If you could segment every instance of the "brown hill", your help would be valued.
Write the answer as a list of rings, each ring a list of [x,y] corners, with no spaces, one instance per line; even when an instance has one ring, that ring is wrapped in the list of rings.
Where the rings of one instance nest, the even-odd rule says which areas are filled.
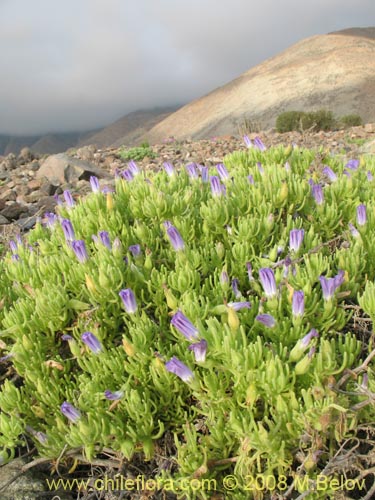
[[[82,141],[79,146],[94,144],[99,148],[114,147],[119,147],[125,144],[131,146],[140,142],[140,138],[147,137],[147,131],[166,118],[172,113],[176,111],[177,107],[166,107],[164,108],[157,108],[150,110],[143,110],[130,113],[91,136],[86,140]]]
[[[186,105],[152,128],[147,134],[148,140],[153,143],[158,142],[171,135],[179,139],[198,139],[218,135],[237,134],[239,126],[246,118],[258,123],[263,128],[273,127],[277,116],[283,111],[292,110],[302,110],[306,111],[324,108],[331,110],[337,115],[359,114],[365,122],[375,122],[375,27],[369,28],[354,28],[325,35],[320,35],[305,39],[244,73],[236,79],[206,95]]]

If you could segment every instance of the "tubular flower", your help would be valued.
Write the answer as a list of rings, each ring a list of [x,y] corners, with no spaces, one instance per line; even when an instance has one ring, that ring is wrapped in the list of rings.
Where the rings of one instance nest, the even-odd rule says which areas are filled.
[[[141,248],[139,244],[137,244],[129,246],[129,250],[133,256],[134,257],[139,257],[137,256],[141,255]]]
[[[140,172],[140,171],[135,161],[134,160],[130,160],[132,161],[128,162],[128,169],[133,175],[134,176],[138,175]]]
[[[291,351],[289,356],[289,360],[293,362],[297,361],[301,358],[303,354],[309,347],[313,339],[314,338],[318,338],[319,336],[318,332],[314,329],[311,329],[309,333],[304,336],[303,338],[298,341]]]
[[[323,169],[323,174],[327,176],[330,181],[333,182],[337,180],[337,176],[334,172],[329,166],[325,166]]]
[[[290,231],[289,240],[289,244],[290,250],[297,252],[299,249],[303,241],[304,237],[304,229],[293,229]]]
[[[95,176],[90,176],[90,179],[89,179],[91,187],[93,193],[99,193],[100,191],[100,187],[98,178]]]
[[[46,212],[48,213],[45,213],[46,220],[46,224],[49,229],[53,229],[58,219],[58,216],[55,214],[51,212]]]
[[[103,245],[107,247],[110,251],[111,249],[111,244],[109,236],[109,233],[106,231],[100,231],[99,234],[100,239]]]
[[[70,242],[74,240],[75,239],[75,235],[73,227],[71,221],[67,219],[63,219],[61,222],[61,226],[66,240],[67,242],[70,241]]]
[[[191,382],[194,376],[193,372],[182,362],[177,358],[173,356],[170,361],[168,361],[165,365],[166,369],[170,372],[176,375],[180,378],[185,382],[187,383]]]
[[[359,226],[362,226],[366,224],[367,220],[366,207],[364,204],[360,204],[357,208],[357,222]]]
[[[276,296],[277,295],[277,291],[275,278],[273,270],[270,268],[263,268],[259,270],[259,274],[262,285],[265,293],[268,298],[272,298]]]
[[[191,179],[196,179],[199,177],[198,174],[196,166],[196,163],[191,163],[187,165],[186,166],[186,170],[188,174]]]
[[[254,140],[254,146],[260,150],[261,151],[265,151],[267,149],[265,145],[259,137],[256,137]]]
[[[136,312],[137,310],[137,304],[135,296],[133,292],[129,287],[128,289],[124,289],[119,292],[119,295],[123,302],[123,304],[127,313],[132,314]]]
[[[177,313],[172,317],[171,324],[181,333],[189,340],[195,340],[198,336],[198,330],[188,319],[181,311],[177,311]]]
[[[244,308],[246,308],[250,309],[251,307],[251,306],[250,302],[246,301],[241,301],[243,302],[230,302],[226,305],[236,311],[238,311]]]
[[[174,250],[179,251],[184,250],[185,246],[185,244],[178,230],[172,225],[169,225],[171,226],[167,228],[167,234],[172,245],[174,249]]]
[[[337,288],[343,283],[345,274],[344,271],[339,271],[338,275],[332,278],[327,278],[323,276],[320,276],[319,279],[321,284],[323,295],[324,300],[328,301],[331,300]]]
[[[239,283],[239,280],[237,278],[233,278],[235,279],[232,279],[232,284],[231,282],[233,292],[235,296],[237,299],[241,297],[242,297],[242,295],[238,287]]]
[[[222,163],[220,163],[216,165],[216,167],[217,171],[220,178],[223,182],[228,179],[230,177],[228,172],[224,164]]]
[[[64,198],[67,206],[70,208],[72,208],[73,207],[75,203],[71,194],[69,190],[65,190],[63,193]]]
[[[313,184],[312,187],[312,194],[314,198],[317,205],[319,205],[323,204],[324,200],[324,196],[322,186],[319,184]]]
[[[82,334],[81,338],[83,342],[87,345],[94,354],[96,354],[100,353],[103,349],[102,345],[95,335],[91,332],[87,331]]]
[[[360,234],[358,230],[356,229],[354,225],[350,223],[349,226],[350,231],[353,237],[357,237],[356,238],[360,236]]]
[[[88,260],[88,256],[85,244],[86,243],[82,240],[73,240],[71,244],[74,252],[78,260],[82,263],[86,262]]]
[[[253,145],[250,138],[246,135],[244,135],[243,138],[245,144],[247,148],[252,148],[253,146]]]
[[[206,166],[202,166],[201,171],[201,176],[202,182],[207,183],[209,180],[209,168]]]
[[[80,419],[81,415],[80,411],[73,406],[73,405],[66,401],[60,406],[60,409],[64,416],[68,418],[71,422],[75,423],[76,422]]]
[[[255,319],[264,325],[269,328],[273,328],[276,324],[276,320],[275,319],[272,315],[268,314],[259,314],[261,315],[257,315]]]
[[[222,196],[224,193],[223,187],[218,177],[216,176],[210,176],[210,178],[209,178],[212,195],[216,197]]]
[[[175,174],[175,170],[172,164],[173,163],[168,162],[164,162],[163,165],[165,171],[169,177],[173,177]]]
[[[189,346],[188,349],[194,352],[195,360],[198,362],[204,362],[206,358],[207,346],[208,345],[206,340],[202,338],[202,340]]]
[[[122,398],[124,394],[124,392],[122,391],[117,391],[113,392],[109,390],[105,390],[104,393],[105,398],[112,401],[118,400]]]
[[[294,291],[292,301],[292,313],[294,317],[302,316],[304,313],[304,292],[302,291]]]
[[[351,159],[346,163],[345,167],[350,169],[351,170],[355,170],[359,167],[360,161],[357,159]]]

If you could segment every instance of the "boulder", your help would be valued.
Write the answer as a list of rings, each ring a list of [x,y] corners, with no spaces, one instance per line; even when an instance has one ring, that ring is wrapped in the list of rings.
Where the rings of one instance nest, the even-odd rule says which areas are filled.
[[[51,184],[57,186],[66,183],[74,183],[81,179],[89,180],[90,176],[95,176],[99,178],[110,178],[111,176],[106,172],[89,162],[75,158],[64,153],[48,156],[41,166],[36,175],[37,178],[47,178]]]

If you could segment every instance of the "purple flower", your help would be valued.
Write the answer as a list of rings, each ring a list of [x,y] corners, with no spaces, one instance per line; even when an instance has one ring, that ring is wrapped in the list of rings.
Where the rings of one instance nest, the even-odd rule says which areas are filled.
[[[122,398],[124,394],[124,392],[123,391],[119,391],[113,392],[109,390],[105,390],[104,393],[105,398],[112,401],[118,400]]]
[[[169,177],[173,177],[175,174],[175,170],[171,162],[165,162],[164,161],[163,166],[166,172]]]
[[[207,183],[209,180],[209,168],[206,166],[202,166],[201,170],[201,174],[202,182]]]
[[[100,239],[103,245],[107,247],[109,249],[111,249],[111,244],[109,234],[107,231],[100,231],[99,234]]]
[[[66,241],[72,241],[75,239],[75,235],[73,227],[71,221],[67,219],[63,219],[61,222],[61,225]]]
[[[15,262],[19,261],[21,260],[19,255],[18,254],[14,254],[11,256],[11,260]]]
[[[228,179],[229,179],[229,174],[224,164],[222,163],[220,163],[216,165],[216,168],[220,178],[223,182]]]
[[[179,251],[183,250],[185,246],[184,242],[178,230],[172,225],[167,229],[167,234],[172,245],[174,249],[174,250]]]
[[[264,174],[264,169],[261,162],[257,162],[256,164],[258,168],[260,174]]]
[[[359,237],[360,235],[359,231],[357,230],[353,224],[349,223],[349,228],[351,233],[353,237]]]
[[[367,173],[367,177],[368,181],[372,182],[371,181],[373,180],[373,176],[371,172],[369,170]]]
[[[125,309],[127,313],[132,314],[136,312],[137,308],[137,304],[135,296],[133,292],[129,287],[128,289],[124,289],[119,292],[119,295],[123,302]]]
[[[88,259],[88,256],[86,248],[85,243],[83,240],[73,240],[71,244],[73,250],[77,258],[81,263],[85,263]]]
[[[310,343],[313,338],[318,338],[319,336],[318,332],[314,329],[311,329],[309,333],[304,336],[300,341],[301,343],[301,347],[305,348],[306,350]]]
[[[220,282],[223,286],[224,285],[229,283],[229,278],[228,274],[226,270],[224,270],[221,273],[220,278]]]
[[[302,291],[294,291],[292,301],[292,312],[293,316],[302,316],[304,313],[304,292]]]
[[[323,187],[319,184],[313,184],[312,187],[312,194],[314,198],[317,205],[319,205],[323,204],[324,200],[324,196],[322,188]]]
[[[216,197],[224,195],[223,194],[223,187],[218,177],[216,176],[210,176],[209,180],[212,194]]]
[[[62,205],[63,203],[60,198],[58,194],[54,194],[56,195],[53,195],[54,200],[56,201],[57,205]]]
[[[244,135],[243,138],[244,142],[246,146],[246,147],[251,148],[253,147],[253,145],[250,138],[246,135]]]
[[[325,166],[323,169],[323,174],[324,174],[328,177],[331,182],[333,182],[337,180],[337,176],[329,166]]]
[[[188,319],[181,311],[177,311],[174,315],[171,320],[171,324],[190,341],[196,339],[198,336],[198,330]]]
[[[248,276],[248,278],[250,282],[254,280],[252,273],[252,266],[250,262],[247,262],[246,264]]]
[[[244,308],[246,308],[250,309],[251,307],[251,306],[250,302],[246,301],[241,301],[243,302],[230,302],[226,305],[231,308],[236,312]]]
[[[121,172],[121,176],[127,181],[132,181],[134,177],[134,176],[131,170],[130,169],[126,169]]]
[[[141,253],[141,248],[139,244],[137,244],[129,246],[129,251],[132,253],[133,257],[138,257]]]
[[[345,167],[351,170],[355,170],[359,167],[360,161],[357,159],[351,159],[346,163]]]
[[[304,229],[292,229],[290,232],[289,240],[289,244],[290,250],[297,252],[299,249],[303,241],[304,237]]]
[[[261,151],[265,151],[267,149],[265,145],[259,137],[256,137],[254,140],[254,146],[260,150]]]
[[[247,175],[247,178],[250,184],[254,185],[255,183],[253,175],[249,175],[248,177]]]
[[[26,431],[28,432],[36,438],[38,439],[38,440],[41,444],[45,444],[48,440],[48,438],[46,434],[40,431],[37,431],[30,426],[28,425],[26,425]]]
[[[277,291],[275,278],[273,270],[270,268],[263,268],[259,270],[259,276],[265,293],[267,297],[272,298],[276,296],[277,295]]]
[[[232,281],[231,286],[232,284],[232,289],[236,298],[240,298],[242,296],[241,292],[240,292],[238,287],[239,283],[239,280],[236,278],[235,277]]]
[[[350,172],[346,169],[344,169],[343,174],[349,178],[351,178],[351,176]]]
[[[172,223],[168,220],[166,220],[163,224],[166,230],[172,227],[173,227]]]
[[[75,203],[71,194],[69,190],[65,190],[63,193],[64,198],[67,206],[70,208],[72,208],[73,207]]]
[[[46,212],[48,213],[45,213],[46,220],[46,224],[48,228],[52,229],[55,225],[58,219],[58,216],[55,214],[51,212]]]
[[[170,361],[168,361],[165,365],[166,369],[170,372],[176,375],[183,380],[183,381],[188,383],[191,382],[194,376],[192,371],[182,362],[177,358],[173,356]]]
[[[357,224],[361,226],[366,224],[367,220],[366,210],[366,206],[364,204],[360,204],[357,208]]]
[[[272,328],[275,326],[276,322],[276,321],[272,315],[268,314],[259,314],[261,315],[257,315],[255,319],[260,322],[267,327]]]
[[[97,193],[100,191],[100,187],[98,178],[95,176],[90,176],[90,182],[91,188],[93,193]]]
[[[129,170],[133,175],[134,176],[138,175],[140,172],[140,171],[135,161],[134,160],[130,160],[132,161],[128,162],[128,168]]]
[[[12,353],[10,353],[1,357],[0,358],[0,363],[4,362],[12,358],[15,355]]]
[[[61,339],[65,341],[69,341],[74,339],[73,338],[71,335],[65,334],[63,335],[62,335]]]
[[[191,179],[197,179],[198,177],[198,173],[196,167],[196,163],[191,163],[187,165],[186,166],[186,170],[188,174]]]
[[[78,420],[80,419],[81,415],[80,411],[73,406],[73,405],[66,401],[61,405],[60,409],[64,416],[66,416],[70,421],[74,423]]]
[[[94,354],[97,354],[101,352],[103,348],[102,345],[95,335],[91,332],[87,331],[88,332],[84,332],[81,336],[82,341],[87,345]]]
[[[193,351],[195,356],[195,360],[198,362],[204,362],[206,358],[207,347],[208,345],[206,340],[202,338],[202,340],[196,343],[192,344],[187,348],[192,351]]]
[[[343,283],[345,274],[344,271],[339,271],[338,275],[332,278],[325,278],[324,276],[320,276],[319,279],[321,284],[323,295],[324,300],[328,301],[329,300],[333,297],[334,293],[339,286]]]
[[[9,242],[9,246],[11,250],[12,253],[15,254],[17,253],[18,249],[18,245],[14,240],[10,240]]]
[[[102,193],[108,195],[106,194],[113,193],[115,192],[115,189],[111,186],[105,185],[104,187],[103,185]]]

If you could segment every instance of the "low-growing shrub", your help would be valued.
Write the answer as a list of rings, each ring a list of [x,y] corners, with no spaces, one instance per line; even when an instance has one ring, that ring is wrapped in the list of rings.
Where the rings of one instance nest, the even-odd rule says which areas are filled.
[[[124,148],[120,149],[119,154],[120,158],[126,161],[134,160],[135,161],[140,161],[147,157],[153,160],[157,155],[153,151],[149,144],[145,142],[138,147],[128,148]]]
[[[339,123],[341,127],[347,128],[351,127],[360,126],[363,124],[362,118],[359,115],[355,114],[348,114],[350,115],[345,115],[341,117],[340,116]]]
[[[323,130],[325,131],[334,129],[337,125],[337,123],[332,112],[328,110],[323,109],[311,112],[295,111],[288,111],[280,114],[276,120],[276,128],[279,133],[283,133],[296,130],[301,132],[309,129],[318,130]]]
[[[12,458],[17,447],[31,441],[41,456],[57,459],[61,467],[69,453],[78,460],[92,460],[96,455],[113,460],[131,459],[137,452],[149,461],[164,437],[173,435],[176,454],[172,486],[177,491],[179,479],[215,479],[219,493],[225,490],[224,476],[234,478],[235,489],[226,488],[226,498],[250,498],[251,477],[275,478],[273,483],[266,483],[263,494],[313,488],[321,474],[339,474],[348,454],[365,442],[358,467],[364,469],[361,460],[375,449],[369,438],[374,420],[374,378],[371,324],[375,319],[375,204],[373,196],[374,158],[343,163],[331,156],[324,169],[310,175],[314,152],[280,147],[267,150],[261,145],[227,156],[224,163],[209,169],[192,164],[178,172],[168,163],[162,172],[138,172],[133,165],[132,177],[117,176],[115,192],[101,192],[97,182],[92,178],[93,193],[75,203],[67,194],[56,215],[47,213],[45,225],[38,224],[25,240],[11,241],[11,250],[0,262],[0,314],[2,361],[10,374],[0,391],[0,441],[2,463]],[[189,498],[208,498],[213,493],[195,489],[193,482],[178,493]],[[158,479],[165,482],[172,476],[165,468]],[[322,495],[331,499],[335,490],[327,486]]]

